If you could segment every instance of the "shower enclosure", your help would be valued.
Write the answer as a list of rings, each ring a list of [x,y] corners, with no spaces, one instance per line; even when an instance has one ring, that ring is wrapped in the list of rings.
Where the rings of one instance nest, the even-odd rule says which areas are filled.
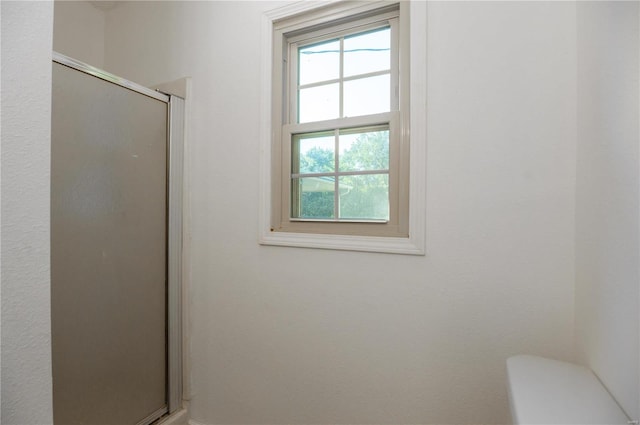
[[[180,277],[181,273],[182,146],[184,99],[156,92],[58,54],[54,54],[53,72],[52,117],[51,233],[53,402],[55,425],[94,424],[146,425],[179,408],[181,401]]]

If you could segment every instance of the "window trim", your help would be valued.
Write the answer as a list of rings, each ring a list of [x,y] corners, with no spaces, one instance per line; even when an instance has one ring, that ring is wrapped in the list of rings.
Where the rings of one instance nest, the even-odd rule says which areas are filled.
[[[271,177],[272,170],[281,170],[282,160],[279,152],[274,151],[272,138],[281,136],[282,127],[272,124],[272,87],[274,76],[272,70],[274,48],[273,39],[276,22],[287,19],[289,32],[315,25],[319,22],[305,13],[332,4],[331,20],[339,20],[398,3],[385,1],[367,2],[324,2],[320,3],[301,1],[268,11],[262,17],[261,81],[260,188],[259,244],[272,245],[390,253],[424,255],[426,242],[425,233],[426,212],[425,208],[426,122],[426,2],[403,2],[401,9],[401,19],[410,19],[409,31],[410,49],[410,89],[411,94],[409,110],[405,112],[403,120],[410,121],[410,129],[405,121],[399,125],[402,132],[406,127],[411,135],[411,148],[408,196],[409,200],[408,237],[372,236],[333,234],[305,233],[304,229],[292,231],[273,231],[271,225],[274,214],[280,217],[280,205],[273,205],[272,198],[275,182]],[[403,10],[408,6],[411,10],[408,17]],[[407,54],[400,57],[406,66]],[[407,25],[402,25],[400,31],[407,31]],[[371,227],[371,223],[357,223]]]

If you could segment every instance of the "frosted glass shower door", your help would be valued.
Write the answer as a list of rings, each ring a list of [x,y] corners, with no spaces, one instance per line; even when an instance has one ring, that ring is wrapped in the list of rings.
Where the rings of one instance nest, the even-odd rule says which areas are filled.
[[[167,412],[167,103],[67,67],[53,63],[51,224],[52,270],[52,326],[54,423],[60,425],[83,424],[104,424],[135,425],[151,421]]]

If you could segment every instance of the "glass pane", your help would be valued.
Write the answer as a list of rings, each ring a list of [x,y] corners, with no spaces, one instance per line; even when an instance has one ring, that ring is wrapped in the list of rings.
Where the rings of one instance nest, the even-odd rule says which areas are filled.
[[[319,133],[308,135],[296,135],[293,139],[294,146],[293,167],[292,166],[293,173],[325,173],[334,171],[334,162],[335,138],[332,133]]]
[[[54,62],[52,69],[51,184],[51,277],[52,373],[56,388],[53,394],[55,424],[134,424],[166,405],[166,357],[167,176],[167,105],[160,101]],[[136,111],[134,119],[129,111]]]
[[[380,29],[375,31],[349,37],[344,39],[344,76],[351,76],[390,69],[390,28]]]
[[[339,137],[339,165],[340,171],[386,170],[389,168],[389,130],[376,131],[356,132],[352,130],[345,134],[341,133]]]
[[[371,175],[363,175],[343,176],[339,177],[339,185],[340,219],[365,219],[389,220],[389,193],[388,174],[373,174]]]
[[[298,50],[299,68],[299,85],[314,83],[339,78],[340,44],[339,39],[310,46],[303,47]]]
[[[344,82],[344,116],[349,117],[365,115],[386,112],[390,111],[390,76],[387,74],[378,76],[348,81]]]
[[[339,117],[339,83],[324,85],[303,89],[299,91],[299,123],[318,121],[337,118]]]
[[[333,177],[308,177],[306,178],[292,179],[292,218],[319,219],[330,219],[334,218],[334,193],[335,189]]]

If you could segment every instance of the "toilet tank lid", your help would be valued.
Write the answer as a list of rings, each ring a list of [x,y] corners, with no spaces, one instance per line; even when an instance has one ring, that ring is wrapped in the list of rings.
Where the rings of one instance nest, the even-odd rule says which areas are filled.
[[[593,372],[584,367],[569,363],[528,355],[520,355],[507,359],[509,396],[514,422],[518,424],[627,424],[628,418]]]

